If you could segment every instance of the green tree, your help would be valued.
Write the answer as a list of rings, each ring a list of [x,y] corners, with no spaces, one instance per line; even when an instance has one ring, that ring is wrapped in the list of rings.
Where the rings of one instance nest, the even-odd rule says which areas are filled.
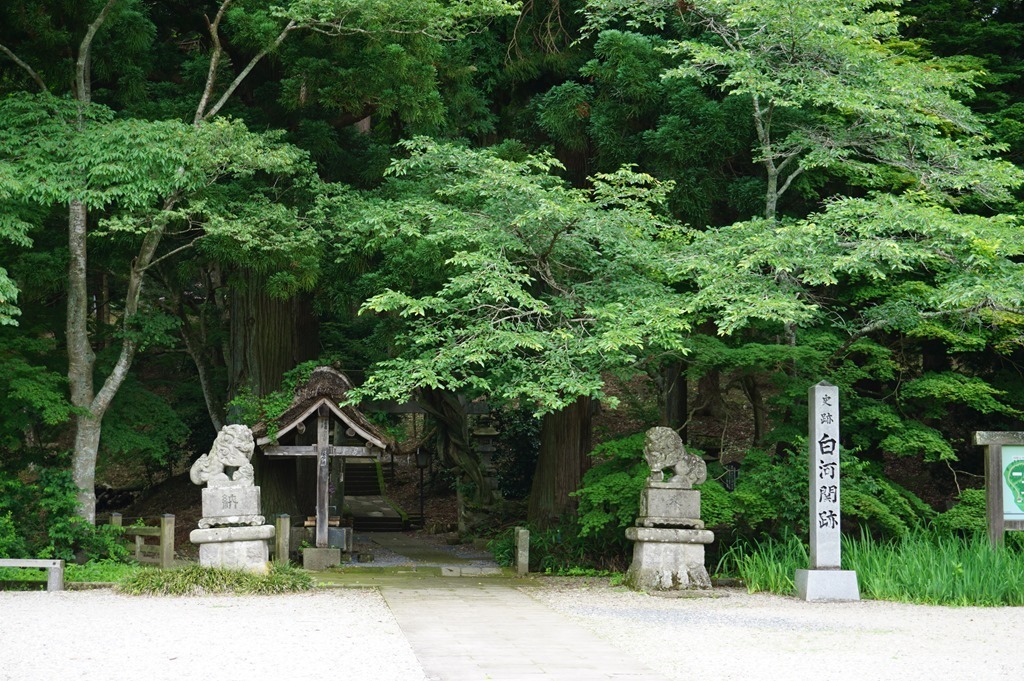
[[[117,119],[109,109],[93,103],[94,79],[106,86],[104,68],[104,50],[95,46],[99,35],[113,48],[139,25],[150,38],[154,32],[144,4],[130,0],[84,3],[72,16],[83,23],[60,26],[61,14],[39,5],[45,36],[69,47],[70,60],[46,53],[45,68],[36,68],[5,43],[0,48],[19,75],[8,79],[32,84],[42,95],[8,98],[1,115],[5,130],[0,146],[0,200],[15,204],[9,214],[20,215],[22,205],[67,206],[69,261],[66,334],[71,402],[76,407],[73,470],[83,517],[94,521],[95,496],[93,486],[102,419],[125,377],[144,338],[138,330],[145,273],[161,261],[195,244],[194,238],[161,254],[159,250],[168,231],[199,229],[224,236],[242,227],[242,220],[219,200],[217,187],[227,179],[257,173],[292,174],[305,167],[303,155],[272,137],[249,134],[241,124],[214,120],[253,71],[294,31],[312,31],[339,39],[364,35],[402,33],[450,37],[469,19],[511,10],[499,0],[470,0],[454,4],[415,0],[406,3],[295,1],[284,7],[236,5],[224,0],[207,23],[211,51],[190,126],[171,120]],[[124,299],[120,306],[121,354],[97,391],[89,324],[87,261],[90,211],[102,218],[109,233],[132,235],[139,250],[131,257]],[[230,75],[220,29],[224,21],[232,26],[239,44],[254,47],[251,58]],[[67,100],[53,94],[47,78],[53,72],[58,83],[70,75],[72,86]],[[13,292],[5,274],[0,280],[4,319],[10,318]],[[243,243],[260,243],[259,228],[279,226],[273,216],[254,231],[237,232]],[[24,224],[5,218],[0,236],[18,239]],[[34,54],[46,40],[25,39],[25,50]],[[23,15],[14,25],[33,30]],[[259,200],[249,207],[257,213]]]
[[[694,290],[687,307],[695,324],[709,323],[726,342],[695,339],[694,366],[738,371],[758,415],[759,383],[771,376],[784,427],[773,437],[791,443],[800,431],[802,385],[830,376],[849,392],[847,420],[858,425],[858,449],[950,459],[952,450],[938,429],[937,411],[964,408],[975,414],[1013,415],[1014,409],[998,400],[1004,393],[972,373],[970,358],[946,367],[932,367],[923,347],[932,342],[960,351],[993,350],[1015,336],[1021,309],[1016,293],[1020,241],[1015,216],[1004,215],[1023,176],[1018,168],[997,158],[1006,147],[989,135],[982,120],[960,101],[970,96],[980,76],[957,63],[930,58],[901,38],[898,3],[763,2],[754,0],[630,6],[615,2],[592,1],[591,31],[614,25],[674,27],[664,51],[677,60],[663,76],[694,84],[744,105],[756,135],[751,151],[762,199],[756,217],[696,231],[677,255],[679,278]]]
[[[572,189],[550,173],[559,165],[548,157],[525,156],[510,145],[479,151],[421,140],[405,145],[411,156],[394,163],[385,186],[373,196],[338,196],[335,221],[346,226],[337,242],[343,255],[381,258],[381,272],[414,254],[436,277],[434,287],[423,291],[424,280],[390,281],[363,305],[364,312],[390,313],[399,321],[393,358],[378,363],[359,391],[366,396],[403,399],[420,389],[445,390],[532,406],[538,415],[558,412],[594,397],[615,403],[603,390],[605,371],[630,368],[657,350],[680,349],[686,323],[680,312],[684,302],[665,282],[663,267],[672,230],[656,211],[667,190],[647,177],[626,170],[593,178],[593,189]],[[543,447],[537,471],[550,470],[540,481],[553,487],[541,494],[536,477],[533,495],[548,502],[533,512],[541,523],[570,510],[568,494],[577,488],[584,464],[557,465],[547,458],[562,455],[557,446]]]

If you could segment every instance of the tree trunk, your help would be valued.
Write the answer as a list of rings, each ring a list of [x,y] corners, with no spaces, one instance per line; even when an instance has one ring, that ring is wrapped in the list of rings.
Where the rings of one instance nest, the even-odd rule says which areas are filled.
[[[233,288],[230,306],[230,339],[229,391],[233,396],[246,387],[258,396],[264,396],[280,388],[284,373],[302,362],[316,357],[319,346],[317,327],[308,301],[293,298],[283,300],[270,297],[266,292],[265,279],[262,275],[247,271],[239,275],[240,282]],[[261,488],[261,501],[264,515],[270,516],[281,513],[298,516],[300,510],[299,495],[313,494],[315,490],[298,490],[297,460],[270,458],[258,453],[253,458],[255,481]]]
[[[100,433],[100,421],[90,411],[94,397],[93,371],[95,356],[89,340],[88,329],[87,262],[86,238],[87,234],[87,213],[84,204],[79,201],[72,201],[69,206],[69,256],[66,335],[68,358],[68,377],[71,403],[80,410],[74,417],[74,446],[72,462],[73,479],[79,490],[77,496],[80,515],[91,523],[95,523],[95,469]]]
[[[727,410],[724,398],[721,389],[721,372],[716,369],[710,371],[698,380],[698,411],[703,415],[711,419],[720,420],[725,418]]]
[[[675,429],[679,433],[685,445],[687,441],[688,401],[688,381],[684,370],[685,364],[681,361],[676,361],[659,368],[658,384],[660,389],[661,425]]]
[[[311,303],[306,297],[295,297],[283,300],[271,297],[266,292],[266,278],[252,272],[243,272],[231,292],[230,321],[229,394],[237,395],[242,388],[247,388],[260,397],[280,388],[283,375],[299,363],[316,358],[319,353],[319,334]]]
[[[742,383],[743,389],[751,405],[753,414],[753,440],[752,444],[755,448],[762,446],[764,437],[766,433],[766,412],[763,399],[756,376],[746,375],[742,377]]]
[[[530,493],[528,512],[528,521],[536,527],[545,528],[557,523],[562,517],[575,515],[577,501],[569,495],[579,489],[582,477],[587,467],[591,441],[591,398],[581,396],[574,404],[560,411],[545,415],[542,422],[540,451]]]

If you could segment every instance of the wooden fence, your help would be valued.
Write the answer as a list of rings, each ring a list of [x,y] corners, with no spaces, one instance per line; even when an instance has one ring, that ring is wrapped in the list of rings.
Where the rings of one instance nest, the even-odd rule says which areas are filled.
[[[162,514],[159,526],[140,526],[134,525],[124,526],[121,513],[111,513],[110,525],[123,527],[125,536],[134,540],[134,557],[138,562],[157,564],[163,569],[168,569],[172,566],[174,554],[174,538],[175,516],[171,514]],[[156,538],[156,543],[146,543],[147,538]]]

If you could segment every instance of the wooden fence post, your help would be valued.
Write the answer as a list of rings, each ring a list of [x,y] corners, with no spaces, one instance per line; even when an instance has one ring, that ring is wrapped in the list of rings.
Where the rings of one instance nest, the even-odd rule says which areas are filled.
[[[289,562],[290,548],[290,516],[287,514],[281,514],[276,517],[275,546],[275,563],[281,566],[287,566]]]
[[[122,514],[118,512],[113,512],[110,516],[110,525],[118,527],[122,527]]]
[[[172,514],[162,514],[160,522],[160,559],[159,564],[161,569],[170,569],[172,565],[174,557],[174,542],[175,516]]]

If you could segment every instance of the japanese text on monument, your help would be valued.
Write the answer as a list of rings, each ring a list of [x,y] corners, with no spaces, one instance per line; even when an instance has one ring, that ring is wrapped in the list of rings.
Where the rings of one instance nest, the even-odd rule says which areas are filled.
[[[838,388],[826,383],[821,383],[812,387],[809,394],[810,478],[811,487],[810,493],[811,550],[813,567],[839,567],[840,492],[839,437],[839,409]]]

